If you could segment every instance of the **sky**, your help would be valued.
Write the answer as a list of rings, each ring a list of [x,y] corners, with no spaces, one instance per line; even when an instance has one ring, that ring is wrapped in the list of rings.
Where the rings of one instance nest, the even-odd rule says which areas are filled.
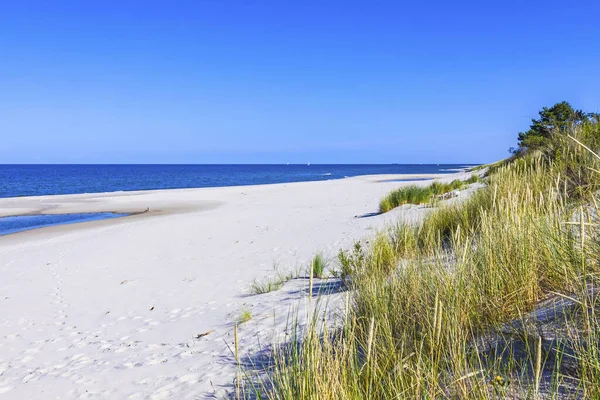
[[[289,0],[100,1],[0,1],[0,163],[352,163],[483,163],[505,158],[519,131],[525,130],[540,108],[565,100],[586,111],[600,112],[600,30],[598,1],[333,1]]]

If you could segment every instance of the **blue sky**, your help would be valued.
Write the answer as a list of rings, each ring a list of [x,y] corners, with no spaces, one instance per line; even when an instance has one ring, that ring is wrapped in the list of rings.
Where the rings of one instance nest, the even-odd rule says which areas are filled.
[[[515,145],[517,132],[525,129],[541,107],[564,100],[589,111],[600,111],[600,23],[600,2],[531,1],[471,2],[198,0],[194,1],[44,1],[0,2],[0,163],[282,163],[287,162],[338,163],[450,163],[487,162],[506,157],[508,147]]]

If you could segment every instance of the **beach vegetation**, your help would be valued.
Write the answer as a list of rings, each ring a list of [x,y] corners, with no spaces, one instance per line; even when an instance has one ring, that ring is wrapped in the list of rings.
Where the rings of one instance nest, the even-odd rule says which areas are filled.
[[[271,276],[268,276],[262,279],[255,279],[251,282],[250,287],[250,293],[254,295],[263,294],[278,290],[282,288],[285,283],[295,278],[299,275],[297,272],[291,271],[282,271],[277,268],[277,265],[274,266],[275,274]]]
[[[311,261],[312,277],[319,279],[324,277],[325,270],[326,266],[326,261],[322,253],[317,253],[313,258]]]
[[[391,192],[380,201],[379,208],[379,213],[385,213],[397,207],[407,204],[413,204],[417,205],[430,203],[437,198],[453,191],[461,189],[468,185],[479,181],[479,175],[474,174],[465,181],[456,179],[448,183],[434,182],[427,186],[421,186],[413,185],[402,187]]]
[[[473,174],[466,180],[464,181],[468,184],[471,184],[479,182],[481,179],[479,175],[477,174]]]
[[[250,287],[250,293],[255,295],[260,294],[268,293],[273,291],[278,290],[283,286],[286,281],[282,277],[278,276],[268,277],[261,280],[255,279],[251,282]]]
[[[356,270],[357,266],[361,265],[364,261],[365,254],[363,244],[359,241],[355,241],[352,251],[340,249],[337,258],[339,268],[335,269],[333,275],[342,280],[343,283],[347,285],[350,283],[350,279]]]
[[[528,130],[518,134],[519,148],[513,153],[517,154],[523,151],[538,149],[547,147],[551,140],[552,135],[558,134],[563,135],[577,126],[589,121],[594,118],[595,114],[589,114],[573,108],[568,102],[562,101],[550,107],[545,107],[538,113],[539,117],[533,120]]]
[[[484,186],[463,202],[443,205],[430,213],[419,223],[410,225],[402,223],[377,235],[375,239],[338,254],[340,269],[350,285],[348,310],[340,325],[327,327],[316,320],[309,328],[295,333],[295,345],[275,348],[271,368],[260,384],[260,397],[270,399],[342,399],[467,398],[486,399],[509,398],[600,398],[600,299],[597,288],[600,272],[600,230],[597,205],[600,198],[600,123],[587,121],[564,129],[557,124],[543,151],[529,151],[495,167],[488,175]]]
[[[250,309],[248,308],[244,308],[240,311],[240,315],[238,317],[236,322],[239,324],[241,324],[250,321],[252,318],[252,314]]]

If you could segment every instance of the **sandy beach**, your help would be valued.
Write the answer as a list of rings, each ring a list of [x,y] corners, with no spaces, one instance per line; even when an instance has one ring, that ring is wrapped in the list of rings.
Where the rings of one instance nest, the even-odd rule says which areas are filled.
[[[348,248],[357,240],[366,238],[400,218],[415,221],[428,210],[420,206],[405,206],[377,216],[378,202],[389,190],[413,183],[426,186],[428,181],[394,182],[389,179],[406,179],[412,176],[360,176],[338,180],[254,186],[14,198],[0,199],[0,216],[42,213],[114,212],[139,213],[124,218],[45,228],[0,237],[0,302],[0,398],[20,399],[125,398],[221,398],[232,389],[236,365],[232,353],[233,327],[243,310],[249,310],[253,319],[240,325],[240,352],[247,356],[267,345],[284,331],[290,310],[304,307],[308,284],[305,279],[293,279],[280,290],[261,295],[250,295],[250,282],[273,275],[276,270],[304,273],[311,257],[320,251],[332,262],[340,248]],[[465,177],[463,173],[443,175],[442,182]]]

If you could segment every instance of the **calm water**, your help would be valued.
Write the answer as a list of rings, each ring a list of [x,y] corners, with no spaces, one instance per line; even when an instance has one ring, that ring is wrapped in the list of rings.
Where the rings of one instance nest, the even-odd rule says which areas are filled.
[[[389,182],[403,182],[412,181],[410,182],[419,181],[423,181],[434,180],[431,178],[411,178],[409,179],[389,179],[384,181]]]
[[[80,213],[78,214],[39,215],[15,216],[0,218],[0,236],[3,235],[50,226],[76,223],[115,218],[125,216],[128,214],[106,213]]]
[[[470,165],[420,165],[395,164],[391,165],[219,165],[0,165],[0,197],[8,197],[121,191],[160,189],[212,187],[326,180],[362,175],[385,174],[450,173]]]

